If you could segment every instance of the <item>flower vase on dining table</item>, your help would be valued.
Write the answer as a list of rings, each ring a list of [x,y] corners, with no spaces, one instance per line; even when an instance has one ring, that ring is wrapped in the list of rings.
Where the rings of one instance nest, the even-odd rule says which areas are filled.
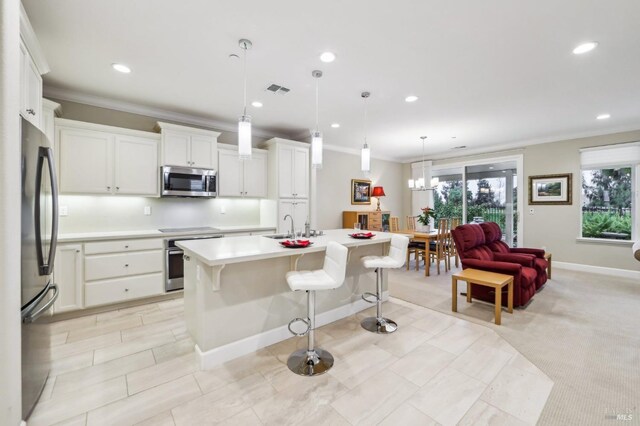
[[[419,232],[424,233],[429,233],[430,231],[430,225],[418,225],[416,230]]]

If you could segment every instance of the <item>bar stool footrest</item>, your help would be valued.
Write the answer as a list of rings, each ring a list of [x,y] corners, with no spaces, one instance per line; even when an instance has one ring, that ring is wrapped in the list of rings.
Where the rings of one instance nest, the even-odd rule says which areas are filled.
[[[288,328],[290,332],[294,335],[299,336],[304,336],[308,334],[311,328],[311,323],[309,319],[297,318],[292,319],[288,324]],[[292,324],[296,323],[297,322],[303,322],[307,327],[305,331],[301,333],[297,333],[291,329]]]
[[[380,301],[381,300],[379,296],[376,294],[369,292],[365,292],[361,296],[363,300],[369,303],[374,304]],[[372,297],[376,300],[371,300],[367,298],[370,297]]]

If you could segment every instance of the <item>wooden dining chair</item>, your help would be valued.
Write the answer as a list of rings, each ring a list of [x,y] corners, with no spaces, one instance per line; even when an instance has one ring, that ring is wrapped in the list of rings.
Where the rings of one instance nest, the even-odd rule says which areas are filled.
[[[448,252],[447,254],[447,258],[449,262],[449,269],[451,269],[450,259],[454,256],[456,269],[459,267],[459,257],[452,236],[451,230],[455,229],[456,227],[460,225],[460,218],[455,217],[450,219],[449,224],[449,232],[447,236],[447,248]]]
[[[391,216],[390,219],[390,232],[397,232],[400,230],[399,221],[399,217],[395,216]]]
[[[444,261],[445,272],[449,270],[449,266],[446,255],[447,234],[449,234],[449,228],[448,219],[444,218],[440,218],[438,225],[436,240],[430,243],[428,249],[429,262],[425,270],[425,276],[429,276],[429,272],[431,260],[435,261],[437,269],[437,273],[440,274],[440,262]]]
[[[410,266],[410,258],[412,253],[414,255],[416,271],[419,270],[420,258],[425,255],[426,250],[426,246],[424,243],[410,242],[407,252],[406,265],[406,269],[409,270]],[[406,229],[410,231],[416,231],[416,216],[406,216]]]
[[[417,217],[415,216],[406,216],[406,229],[408,230],[415,231],[416,229],[416,223]]]

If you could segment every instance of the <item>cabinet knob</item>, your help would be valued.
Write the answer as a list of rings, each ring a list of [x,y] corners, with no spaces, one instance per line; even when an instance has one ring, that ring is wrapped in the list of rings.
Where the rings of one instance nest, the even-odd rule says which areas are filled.
[[[127,288],[125,288],[125,292],[128,292],[130,290]]]
[[[125,245],[124,248],[127,249],[130,247],[127,245]]]
[[[80,253],[80,250],[75,250],[76,253]]]
[[[111,186],[107,186],[107,191],[111,191]]]
[[[190,261],[190,257],[187,255],[183,255],[183,259],[186,261]]]
[[[116,191],[119,191],[120,188],[117,186],[116,187]]]
[[[129,267],[129,264],[126,264],[123,266],[128,267]]]
[[[27,109],[26,111],[27,113],[35,116],[36,114],[34,110],[30,108],[31,109]]]

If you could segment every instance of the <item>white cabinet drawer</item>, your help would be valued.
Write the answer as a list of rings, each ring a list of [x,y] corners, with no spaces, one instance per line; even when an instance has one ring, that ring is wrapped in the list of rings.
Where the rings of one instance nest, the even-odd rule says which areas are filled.
[[[124,252],[144,250],[163,249],[163,239],[136,239],[134,240],[124,240],[100,242],[85,243],[85,255],[108,253]]]
[[[128,300],[156,295],[163,294],[164,290],[162,273],[156,273],[147,275],[86,283],[85,288],[85,306],[87,307],[119,302]]]
[[[151,273],[156,272],[162,272],[163,268],[163,250],[152,251],[88,256],[85,257],[85,280],[87,281],[118,277]]]

